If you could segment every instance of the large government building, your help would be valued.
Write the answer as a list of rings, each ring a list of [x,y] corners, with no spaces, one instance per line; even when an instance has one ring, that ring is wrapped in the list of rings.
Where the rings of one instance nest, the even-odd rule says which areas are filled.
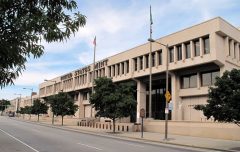
[[[138,120],[140,116],[140,109],[143,108],[146,110],[146,118],[164,120],[166,102],[165,102],[167,58],[167,50],[168,52],[168,71],[169,69],[168,82],[169,90],[172,97],[170,105],[170,119],[184,121],[207,121],[201,111],[197,111],[193,107],[198,104],[206,104],[209,85],[210,86],[214,84],[216,76],[221,76],[225,70],[230,70],[234,68],[240,69],[240,30],[219,17],[215,18],[174,33],[158,39],[152,43],[152,51],[150,54],[150,42],[146,43],[123,52],[96,62],[95,67],[95,78],[104,77],[112,78],[113,82],[131,82],[135,84],[137,105],[136,110],[135,120]],[[56,94],[61,91],[69,93],[74,98],[75,102],[79,107],[76,117],[85,119],[94,117],[95,111],[89,103],[89,94],[91,93],[93,64],[91,64],[42,83],[39,86],[39,97],[42,98]],[[152,82],[151,101],[149,101],[149,78],[150,70],[152,73]],[[164,46],[167,45],[168,49]],[[160,45],[159,43],[165,44]]]

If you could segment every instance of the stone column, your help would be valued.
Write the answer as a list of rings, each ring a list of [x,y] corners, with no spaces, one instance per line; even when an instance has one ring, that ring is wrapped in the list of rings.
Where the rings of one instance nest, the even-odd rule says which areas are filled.
[[[184,61],[186,58],[186,50],[185,45],[186,44],[182,43],[182,60]]]
[[[204,53],[204,45],[203,38],[201,38],[199,39],[200,49],[200,56],[202,57]]]
[[[190,41],[190,46],[191,58],[193,59],[195,55],[194,49],[195,51],[194,46],[194,42],[192,41]]]
[[[136,118],[138,124],[139,123],[141,122],[140,113],[140,109],[143,108],[144,108],[146,112],[146,86],[143,82],[139,81],[137,81],[137,120]]]
[[[225,40],[224,44],[225,48],[224,49],[228,57],[229,56],[230,56],[229,43],[229,37],[226,37]]]
[[[85,110],[84,111],[83,99],[83,95],[80,91],[79,94],[79,98],[78,96],[79,104],[79,118],[84,118],[85,116],[84,112]]]

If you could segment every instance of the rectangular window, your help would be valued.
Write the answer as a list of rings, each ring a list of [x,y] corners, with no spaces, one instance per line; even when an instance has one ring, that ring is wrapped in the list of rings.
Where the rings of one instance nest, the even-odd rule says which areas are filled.
[[[152,67],[156,66],[155,65],[155,52],[153,52],[152,55]]]
[[[159,50],[158,53],[158,65],[162,65],[162,50]]]
[[[178,46],[177,47],[177,58],[178,62],[180,60],[182,60],[182,46],[180,45]]]
[[[113,65],[112,68],[113,72],[113,76],[115,76],[115,65]]]
[[[186,55],[186,59],[191,57],[191,54],[190,43],[187,43],[185,44],[186,48],[186,53],[185,51]]]
[[[137,58],[132,59],[134,60],[134,70],[137,71]]]
[[[121,69],[122,73],[120,74],[124,74],[124,62],[119,64],[121,64]]]
[[[231,40],[229,38],[229,56],[231,56]]]
[[[126,67],[127,69],[126,70],[128,74],[129,72],[129,60],[127,60],[126,63]]]
[[[216,77],[219,77],[220,76],[220,72],[218,71],[213,71],[209,72],[203,73],[201,75],[201,85],[203,86],[207,86],[214,85],[214,84],[216,81]]]
[[[121,74],[120,73],[120,64],[117,64],[117,75]]]
[[[200,56],[200,45],[199,40],[195,41],[194,42],[194,55],[196,56]]]
[[[169,61],[170,63],[174,61],[174,48],[173,47],[169,49]]]
[[[149,68],[149,55],[145,55],[146,63],[145,61],[146,67],[147,68]]]
[[[235,50],[236,43],[234,41],[233,52],[233,57],[236,58],[236,48]]]
[[[139,58],[140,62],[140,70],[144,69],[143,68],[143,56],[142,56]]]
[[[109,70],[109,74],[108,72],[109,77],[112,77],[111,72],[111,66],[109,66],[108,68]]]
[[[183,76],[181,77],[181,81],[182,85],[181,83],[181,88],[185,89],[186,88],[193,88],[197,87],[197,75],[196,74],[192,74],[192,75]]]
[[[203,43],[204,47],[204,54],[209,54],[210,52],[210,46],[209,41],[209,37],[205,37],[207,38],[203,38],[203,41],[204,45]]]

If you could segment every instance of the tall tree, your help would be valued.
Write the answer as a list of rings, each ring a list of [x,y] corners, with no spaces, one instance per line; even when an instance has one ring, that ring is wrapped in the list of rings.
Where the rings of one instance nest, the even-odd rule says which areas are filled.
[[[25,106],[24,109],[24,114],[28,114],[29,115],[29,119],[30,119],[32,112],[32,106]]]
[[[44,52],[44,48],[41,44],[41,41],[44,40],[49,43],[57,41],[58,42],[62,41],[67,40],[70,36],[78,31],[79,27],[83,27],[86,23],[86,17],[78,12],[76,12],[77,7],[77,3],[73,0],[28,0],[1,0],[0,3],[0,71],[0,88],[13,84],[13,82],[21,73],[25,69],[25,65],[27,58],[32,57],[37,58],[41,56]]]
[[[95,80],[95,84],[96,84],[95,88],[95,92],[91,95],[90,99],[90,103],[94,105],[95,110],[97,111],[96,116],[105,117],[109,118],[112,120],[113,124],[113,131],[115,134],[115,125],[116,119],[130,116],[132,111],[134,111],[136,107],[136,101],[134,98],[134,91],[132,87],[128,84],[124,83],[120,84],[114,84],[111,79],[104,77],[96,79]]]
[[[32,114],[36,114],[38,117],[38,122],[39,120],[39,115],[42,114],[47,114],[48,108],[49,108],[46,103],[41,102],[39,99],[38,99],[34,100],[34,102],[32,108]]]
[[[0,107],[1,115],[2,115],[4,110],[5,110],[10,104],[11,106],[10,101],[3,99],[1,100],[0,101]]]
[[[52,112],[57,116],[61,116],[62,120],[62,123],[61,123],[63,126],[63,120],[64,116],[69,115],[74,115],[76,112],[78,108],[78,106],[74,104],[73,98],[72,97],[68,95],[68,93],[61,92],[59,93],[58,94],[51,97],[51,101],[50,104]]]
[[[240,74],[240,70],[234,69],[229,72],[230,71],[225,71],[222,77],[217,77],[216,79],[215,86],[209,88],[209,92],[208,96],[209,98],[206,105],[199,105],[195,106],[195,109],[199,110],[203,110],[204,115],[209,119],[210,117],[214,117],[215,122],[216,121],[223,122],[232,122],[240,126]]]

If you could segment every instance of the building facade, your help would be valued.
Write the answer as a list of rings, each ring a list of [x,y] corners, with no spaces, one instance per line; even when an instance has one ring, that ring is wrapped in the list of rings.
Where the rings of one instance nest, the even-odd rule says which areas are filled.
[[[194,110],[194,105],[201,104],[206,104],[208,91],[208,87],[214,84],[216,76],[221,76],[225,70],[230,70],[234,68],[240,69],[240,30],[230,24],[221,18],[218,17],[155,40],[163,44],[168,45],[168,49],[162,45],[156,43],[152,43],[152,53],[150,53],[150,44],[149,42],[123,52],[96,62],[95,67],[95,78],[106,76],[112,78],[113,82],[123,82],[130,81],[136,84],[136,98],[137,102],[136,113],[136,120],[140,119],[140,109],[143,108],[146,110],[146,118],[150,118],[164,120],[166,102],[165,101],[166,84],[167,50],[168,50],[168,71],[169,69],[168,84],[170,93],[172,97],[170,105],[170,119],[184,121],[207,121],[201,111]],[[95,111],[89,103],[89,95],[91,91],[92,83],[92,78],[93,64],[91,64],[76,70],[42,83],[39,86],[39,96],[42,98],[56,94],[61,91],[67,92],[73,97],[79,109],[76,115],[79,118],[93,118]],[[151,93],[152,100],[149,102],[149,79],[150,69],[152,73],[152,89]]]

